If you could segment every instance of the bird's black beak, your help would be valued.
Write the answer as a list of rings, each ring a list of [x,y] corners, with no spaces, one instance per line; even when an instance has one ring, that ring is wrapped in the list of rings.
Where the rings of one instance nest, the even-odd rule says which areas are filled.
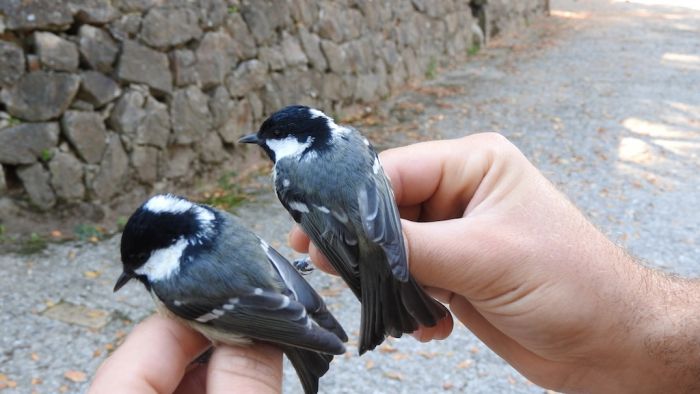
[[[126,272],[122,272],[122,273],[118,279],[114,287],[113,292],[117,292],[120,289],[128,282],[132,279],[132,275]]]
[[[239,143],[250,143],[257,144],[259,145],[261,141],[258,137],[257,134],[250,134],[245,136],[238,140]]]

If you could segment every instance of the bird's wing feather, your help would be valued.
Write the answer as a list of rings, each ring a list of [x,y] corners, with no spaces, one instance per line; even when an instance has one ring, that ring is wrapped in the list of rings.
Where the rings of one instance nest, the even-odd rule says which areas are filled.
[[[238,294],[214,299],[210,298],[202,299],[193,296],[168,303],[160,297],[170,311],[181,318],[219,330],[237,334],[256,339],[284,344],[330,354],[343,354],[344,345],[336,335],[320,327],[310,318],[304,305],[288,296],[272,290],[257,288],[248,288]],[[154,287],[156,294],[158,294],[158,288]]]
[[[334,333],[343,341],[347,341],[347,335],[341,326],[333,316],[327,309],[325,303],[321,297],[301,275],[289,262],[285,257],[261,240],[261,246],[270,262],[274,267],[278,273],[281,279],[292,293],[293,297],[302,304],[317,324],[326,329]]]
[[[282,188],[278,187],[277,191],[278,197],[283,205],[301,226],[305,232],[328,260],[333,267],[358,297],[360,296],[359,259],[358,239],[348,220],[347,214],[339,208],[325,206],[324,202],[315,200],[314,196],[310,196],[289,187]],[[301,203],[307,209],[298,210]]]
[[[385,253],[393,275],[398,281],[407,282],[409,277],[408,262],[401,226],[399,213],[395,201],[392,188],[379,163],[379,158],[375,157],[377,169],[358,191],[357,201],[363,229],[368,239],[380,245]]]

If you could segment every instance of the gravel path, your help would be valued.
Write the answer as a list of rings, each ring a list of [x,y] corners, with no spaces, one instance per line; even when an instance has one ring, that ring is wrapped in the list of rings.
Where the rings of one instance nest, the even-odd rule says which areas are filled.
[[[656,1],[552,1],[553,17],[532,23],[528,31],[496,41],[465,65],[448,72],[438,72],[437,78],[403,94],[381,109],[390,117],[381,125],[397,131],[379,142],[381,147],[396,146],[423,139],[456,137],[480,131],[499,131],[509,138],[607,234],[653,266],[683,275],[700,276],[700,210],[700,74],[700,7],[689,1],[675,0],[689,8],[653,5]],[[135,322],[152,313],[150,301],[140,286],[130,285],[115,296],[110,290],[118,273],[118,238],[100,243],[51,245],[44,253],[30,256],[0,255],[2,302],[0,317],[0,385],[7,393],[82,392],[95,369]],[[518,374],[461,327],[457,327],[449,340],[422,345],[410,338],[390,341],[378,351],[358,359],[353,341],[346,356],[339,357],[321,384],[323,393],[377,393],[500,392],[527,393],[544,391]],[[271,194],[267,194],[245,207],[244,220],[285,253],[292,255],[283,240],[291,222]],[[319,273],[309,276],[355,340],[358,327],[359,307],[339,280]],[[286,368],[286,392],[301,392],[292,369]],[[372,135],[378,127],[367,128]]]

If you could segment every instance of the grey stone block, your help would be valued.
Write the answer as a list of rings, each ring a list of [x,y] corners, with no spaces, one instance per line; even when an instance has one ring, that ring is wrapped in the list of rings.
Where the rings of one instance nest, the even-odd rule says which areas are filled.
[[[112,5],[110,0],[70,0],[68,3],[69,8],[77,20],[84,23],[95,24],[105,24],[117,18],[120,15]]]
[[[117,102],[113,110],[109,119],[110,126],[115,130],[125,135],[135,143],[141,145],[149,145],[157,147],[164,148],[168,141],[170,133],[170,119],[166,105],[159,102],[145,92],[132,89],[123,94]]]
[[[113,80],[100,72],[94,71],[87,71],[82,73],[82,83],[77,97],[91,103],[96,108],[100,108],[120,96],[121,90],[118,84]]]
[[[7,29],[12,30],[37,30],[35,29],[58,31],[67,29],[72,24],[73,20],[72,14],[66,1],[44,0],[33,0],[31,1],[4,1],[0,3],[0,9],[5,16],[5,24]]]
[[[111,134],[108,139],[107,147],[103,159],[100,164],[98,172],[92,180],[91,185],[91,193],[102,201],[107,201],[118,192],[120,191],[128,171],[129,161],[128,157],[122,146],[119,136],[115,134]]]
[[[349,67],[347,63],[347,55],[343,48],[335,43],[331,41],[327,40],[321,40],[321,48],[325,56],[331,71],[337,73],[342,74],[349,71]]]
[[[236,56],[240,59],[250,59],[257,56],[257,46],[255,40],[242,17],[239,13],[235,13],[228,16],[225,21],[225,28],[233,39]]]
[[[224,20],[228,13],[227,1],[221,0],[199,0],[197,7],[199,13],[200,27],[205,30],[211,30],[219,28],[223,24]]]
[[[283,70],[286,66],[286,60],[279,46],[275,46],[273,47],[265,47],[259,48],[259,57],[260,61],[267,65],[268,68],[273,71],[279,71]]]
[[[7,87],[12,85],[24,75],[26,66],[25,61],[25,57],[22,48],[15,44],[6,41],[0,40],[0,87]]]
[[[95,70],[108,73],[113,69],[113,65],[119,50],[118,45],[106,31],[89,25],[81,25],[79,33],[80,52],[84,60]]]
[[[186,85],[199,83],[199,74],[197,70],[197,59],[194,52],[188,49],[177,49],[171,53],[173,73],[176,86],[181,87]]]
[[[33,35],[34,44],[40,61],[44,68],[60,71],[77,71],[79,58],[77,46],[73,43],[59,36],[49,32],[35,32]]]
[[[224,143],[231,144],[235,144],[242,135],[253,131],[253,112],[252,107],[248,99],[244,99],[237,101],[231,100],[226,90],[220,87],[216,90],[209,103],[210,110],[213,116],[213,127],[219,134]]]
[[[2,165],[0,165],[0,194],[4,193],[5,192],[7,188],[6,184],[5,175],[4,169]]]
[[[162,171],[167,178],[180,178],[190,174],[195,173],[196,169],[193,165],[196,161],[197,154],[190,147],[182,146],[173,146],[168,148],[168,154],[167,167]]]
[[[321,38],[332,41],[337,44],[344,42],[343,30],[341,26],[342,20],[341,16],[343,12],[342,6],[334,2],[324,2],[320,4],[319,20],[317,26],[317,33]]]
[[[285,61],[288,66],[304,65],[308,63],[308,60],[303,50],[302,49],[298,39],[286,32],[283,32],[281,46],[281,52]]]
[[[142,17],[140,13],[125,14],[113,21],[107,27],[112,36],[119,41],[123,41],[127,39],[135,39],[141,27]]]
[[[50,185],[50,173],[43,168],[41,163],[35,163],[27,166],[22,166],[17,169],[16,173],[29,197],[31,203],[41,210],[47,210],[54,206],[56,202],[56,197]]]
[[[158,163],[158,159],[160,152],[157,148],[145,146],[135,146],[131,155],[131,162],[137,177],[142,182],[149,184],[153,184],[157,179]]]
[[[20,164],[30,164],[36,162],[42,155],[46,151],[56,146],[58,142],[59,132],[58,123],[52,122],[50,123],[25,123],[0,130],[0,163],[15,165]]]
[[[145,11],[149,9],[155,5],[159,0],[112,0],[112,4],[120,10],[126,13],[138,12],[140,13]]]
[[[175,143],[185,145],[194,143],[200,141],[203,135],[211,129],[212,120],[208,105],[208,97],[200,89],[195,86],[190,86],[187,88],[178,90],[174,92],[170,108]]]
[[[183,44],[193,39],[199,39],[202,35],[203,31],[199,26],[199,20],[197,12],[194,8],[186,7],[172,7],[164,6],[150,9],[143,19],[141,26],[140,36],[144,43],[155,48],[166,48],[178,45]]]
[[[233,40],[225,31],[218,31],[216,32],[209,32],[205,34],[198,47],[196,53],[197,62],[196,67],[199,77],[199,81],[205,89],[223,83],[225,77],[237,62],[236,53]]]
[[[325,71],[328,66],[328,64],[320,46],[320,38],[303,27],[299,27],[299,36],[302,48],[305,52],[309,62],[316,70]]]
[[[172,78],[167,55],[144,46],[130,40],[126,40],[123,44],[122,53],[119,60],[118,71],[118,77],[126,82],[139,83],[145,84],[162,93],[170,93],[172,90]]]
[[[60,200],[68,202],[80,201],[84,196],[85,190],[83,179],[84,172],[82,163],[71,154],[63,152],[57,152],[49,163],[49,170],[51,174],[51,185],[57,196]]]
[[[68,74],[37,71],[26,74],[11,88],[4,90],[0,93],[0,100],[5,102],[8,112],[14,116],[31,121],[43,121],[58,117],[67,109],[77,92],[80,85],[80,77]]]
[[[93,112],[77,111],[67,111],[64,115],[61,122],[63,132],[67,139],[75,149],[78,154],[85,162],[93,164],[99,163],[102,158],[106,146],[107,132],[102,117],[98,114]]]
[[[221,140],[218,134],[214,132],[209,132],[204,137],[200,145],[200,152],[199,156],[201,161],[205,163],[212,164],[220,163],[225,160],[228,156],[224,148]]]
[[[241,97],[254,90],[264,86],[267,78],[267,66],[262,62],[258,60],[250,60],[242,63],[237,67],[233,73],[226,78],[226,86],[231,97]]]

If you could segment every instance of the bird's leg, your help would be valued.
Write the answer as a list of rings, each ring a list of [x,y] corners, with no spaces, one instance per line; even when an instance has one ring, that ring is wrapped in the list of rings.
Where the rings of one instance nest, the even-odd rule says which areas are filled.
[[[311,273],[314,269],[308,256],[302,258],[294,260],[292,263],[295,268],[300,274],[305,275]]]

